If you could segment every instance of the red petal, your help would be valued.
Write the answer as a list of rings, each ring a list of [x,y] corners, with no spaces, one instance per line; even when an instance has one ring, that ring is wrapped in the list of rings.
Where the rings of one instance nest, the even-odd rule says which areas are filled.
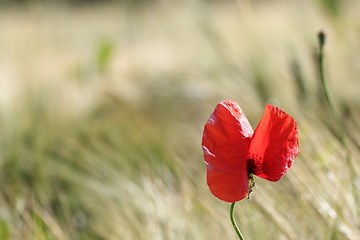
[[[298,129],[295,120],[285,112],[276,107],[267,104],[262,118],[256,129],[251,141],[248,158],[250,163],[252,159],[252,169],[248,169],[258,176],[271,181],[278,181],[287,171],[291,166],[295,158],[299,154],[298,133]]]
[[[238,105],[235,101],[227,100],[219,103],[205,125],[202,141],[202,145],[204,154],[205,162],[207,166],[207,182],[212,194],[222,200],[229,202],[239,201],[245,197],[248,191],[247,156],[251,138],[253,131],[247,119]]]
[[[240,161],[244,163],[236,169],[232,171],[225,171],[218,169],[207,168],[207,183],[212,194],[219,199],[230,203],[239,201],[246,197],[249,189],[248,184],[248,173],[246,169],[246,161]]]

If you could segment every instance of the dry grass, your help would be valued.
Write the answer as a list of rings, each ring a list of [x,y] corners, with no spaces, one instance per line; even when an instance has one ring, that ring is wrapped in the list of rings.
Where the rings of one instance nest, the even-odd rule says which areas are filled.
[[[207,189],[200,145],[202,128],[217,102],[226,99],[234,99],[240,104],[253,126],[259,121],[265,103],[277,104],[297,120],[300,130],[301,152],[292,168],[280,182],[272,183],[258,178],[252,199],[237,204],[236,217],[246,239],[359,239],[359,206],[353,193],[359,191],[360,162],[359,107],[360,69],[358,64],[360,21],[357,13],[360,7],[355,1],[339,10],[336,16],[330,15],[318,5],[308,1],[278,1],[251,3],[247,0],[220,4],[186,3],[159,1],[151,5],[131,6],[109,6],[93,8],[75,9],[35,6],[29,9],[1,9],[0,20],[0,100],[0,163],[1,167],[0,234],[2,239],[236,239],[228,215],[228,204],[215,199]],[[314,57],[318,29],[324,29],[328,35],[326,50],[326,71],[336,106],[346,126],[349,154],[334,133],[336,128],[321,95]]]

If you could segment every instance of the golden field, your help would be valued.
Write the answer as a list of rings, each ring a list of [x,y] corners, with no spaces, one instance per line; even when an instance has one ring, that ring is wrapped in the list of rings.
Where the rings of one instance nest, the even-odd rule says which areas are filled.
[[[260,119],[266,102],[277,105],[296,119],[299,127],[300,153],[291,169],[279,182],[274,183],[257,178],[252,198],[238,203],[235,210],[236,219],[245,239],[261,240],[304,239],[360,239],[360,125],[358,120],[360,116],[360,46],[358,42],[360,35],[360,3],[349,1],[334,10],[326,8],[317,1],[227,1],[222,2],[182,1],[158,1],[150,3],[101,5],[81,7],[36,4],[26,7],[0,8],[0,163],[1,167],[0,224],[0,239],[134,239],[138,240],[237,239],[228,217],[229,205],[213,197],[206,186],[205,170],[200,143],[204,124],[218,102],[225,99],[237,100],[254,129]],[[335,114],[339,116],[344,127],[340,126],[325,101],[319,78],[316,56],[318,49],[317,34],[320,29],[328,34],[325,49],[325,73],[331,96],[335,104]],[[345,133],[345,141],[338,136],[342,128]]]

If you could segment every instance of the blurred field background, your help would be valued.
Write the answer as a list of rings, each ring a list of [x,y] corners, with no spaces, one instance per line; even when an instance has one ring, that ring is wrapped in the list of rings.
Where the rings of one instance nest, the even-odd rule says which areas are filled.
[[[0,239],[147,239],[155,240],[178,239],[237,239],[228,218],[229,205],[212,196],[206,187],[205,170],[200,143],[204,124],[218,102],[225,99],[234,99],[239,103],[254,129],[260,119],[266,102],[277,105],[296,119],[299,127],[301,152],[290,171],[276,184],[259,178],[251,200],[237,203],[235,215],[245,239],[261,240],[304,239],[360,239],[360,208],[359,204],[360,174],[360,106],[360,2],[335,0],[267,1],[130,1],[126,2],[46,1],[8,1],[0,1]],[[328,34],[325,50],[325,72],[336,109],[346,129],[345,145],[339,136],[339,127],[324,101],[317,69],[317,32],[322,29]]]

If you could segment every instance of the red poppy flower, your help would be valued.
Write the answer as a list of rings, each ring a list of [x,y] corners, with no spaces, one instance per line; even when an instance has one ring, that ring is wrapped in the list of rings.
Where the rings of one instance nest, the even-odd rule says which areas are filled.
[[[202,140],[202,145],[205,162],[207,166],[207,183],[213,195],[222,200],[228,202],[235,202],[240,200],[247,196],[249,189],[249,183],[248,178],[250,173],[265,179],[272,181],[278,181],[287,171],[291,166],[295,158],[299,154],[298,132],[296,121],[290,116],[278,108],[270,105],[266,105],[264,113],[260,122],[254,132],[242,110],[236,102],[231,100],[226,100],[219,103],[205,125]]]

